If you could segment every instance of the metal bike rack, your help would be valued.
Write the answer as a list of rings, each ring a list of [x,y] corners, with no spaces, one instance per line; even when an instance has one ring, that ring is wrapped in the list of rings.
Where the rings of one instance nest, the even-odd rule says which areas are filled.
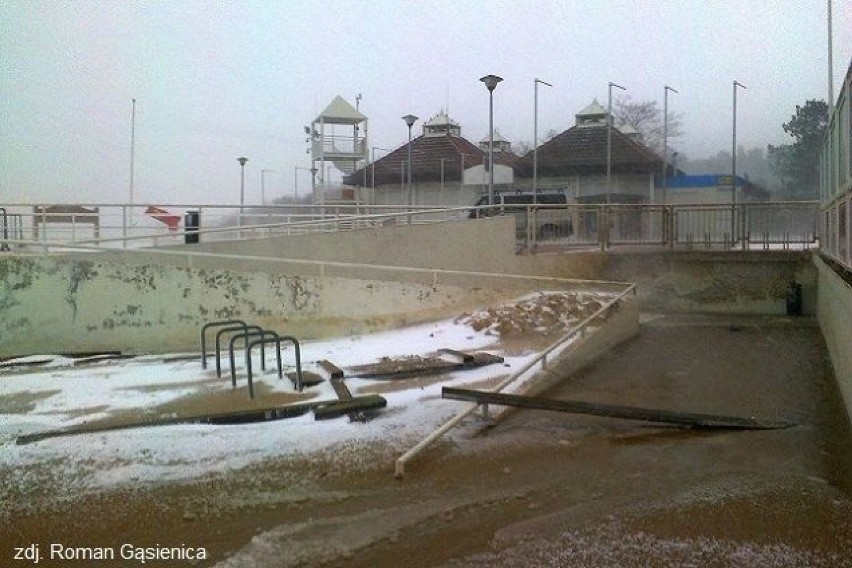
[[[232,386],[236,387],[236,374],[234,348],[235,344],[238,339],[243,339],[245,346],[245,356],[249,370],[249,374],[251,377],[251,366],[249,344],[249,338],[259,335],[262,339],[268,336],[276,340],[278,349],[277,358],[279,378],[283,378],[283,374],[280,350],[280,342],[278,334],[272,331],[262,329],[257,326],[250,326],[258,329],[247,330],[232,337],[229,344],[229,359],[231,371]],[[261,344],[261,369],[266,370],[264,344]]]
[[[244,325],[235,326],[222,328],[217,332],[215,344],[216,362],[217,377],[221,377],[221,364],[220,357],[221,351],[220,344],[221,338],[223,334],[238,331],[248,332],[250,330],[261,330],[260,326],[252,325]]]
[[[246,359],[249,390],[250,398],[254,398],[253,389],[253,378],[251,358],[251,350],[255,345],[260,345],[262,349],[265,343],[275,342],[276,346],[279,379],[283,378],[283,373],[281,359],[281,352],[280,345],[281,339],[276,332],[269,331],[264,333],[260,339],[249,342],[246,349],[248,354]]]
[[[298,392],[302,392],[303,388],[304,388],[302,378],[301,360],[300,353],[300,346],[298,340],[292,336],[287,335],[285,336],[280,336],[280,341],[288,341],[292,342],[294,346],[297,380],[295,385]]]
[[[243,320],[234,319],[230,320],[224,320],[211,322],[202,326],[201,331],[201,343],[202,365],[202,369],[207,369],[207,358],[205,334],[208,328],[229,325],[239,324],[244,326],[247,325]]]

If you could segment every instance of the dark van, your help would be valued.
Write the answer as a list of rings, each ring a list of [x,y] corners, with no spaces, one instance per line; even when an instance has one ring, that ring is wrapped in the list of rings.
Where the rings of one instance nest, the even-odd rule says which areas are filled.
[[[557,207],[561,205],[568,205],[567,196],[560,192],[541,192],[536,195],[526,192],[494,193],[493,208],[489,209],[480,209],[488,205],[488,195],[481,195],[469,213],[469,218],[476,218],[510,213],[516,217],[517,238],[522,239],[527,237],[528,212],[531,206],[536,205],[535,218],[537,239],[552,239],[570,236],[572,232],[572,224],[571,211],[566,207]]]

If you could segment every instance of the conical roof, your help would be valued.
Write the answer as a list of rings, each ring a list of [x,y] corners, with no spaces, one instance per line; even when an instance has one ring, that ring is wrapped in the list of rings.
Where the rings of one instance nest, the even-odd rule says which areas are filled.
[[[580,117],[607,115],[607,110],[595,99],[589,105],[578,112],[575,116]]]
[[[316,119],[315,122],[333,123],[340,124],[357,124],[367,119],[367,117],[361,113],[338,94]]]

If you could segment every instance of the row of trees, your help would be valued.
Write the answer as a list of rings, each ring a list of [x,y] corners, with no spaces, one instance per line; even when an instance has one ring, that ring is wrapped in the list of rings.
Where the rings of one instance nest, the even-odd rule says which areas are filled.
[[[788,144],[768,145],[765,150],[759,147],[747,149],[741,147],[737,149],[738,173],[748,177],[752,182],[765,187],[778,199],[817,199],[819,195],[819,155],[828,122],[828,106],[823,100],[807,100],[804,106],[797,105],[795,114],[781,127],[794,141]],[[614,120],[621,124],[629,124],[642,133],[645,143],[659,153],[663,152],[663,125],[662,114],[655,101],[634,103],[628,99],[620,99],[613,112]],[[685,156],[676,156],[677,167],[689,173],[725,172],[730,170],[732,159],[731,153],[722,151],[709,158],[690,160]],[[681,115],[669,113],[667,138],[678,138],[681,134]]]

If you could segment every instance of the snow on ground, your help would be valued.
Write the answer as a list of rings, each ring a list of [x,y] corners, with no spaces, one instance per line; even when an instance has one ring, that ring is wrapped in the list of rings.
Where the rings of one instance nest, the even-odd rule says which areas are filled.
[[[232,389],[226,355],[223,359],[223,377],[217,380],[212,360],[203,371],[199,360],[166,360],[150,356],[117,361],[90,362],[77,368],[70,359],[59,357],[5,362],[0,374],[0,473],[16,471],[23,467],[49,463],[53,474],[73,481],[81,490],[125,484],[187,479],[236,469],[267,458],[311,453],[345,443],[379,441],[411,445],[465,407],[461,403],[440,398],[442,385],[461,386],[506,376],[530,362],[538,353],[532,349],[504,352],[492,327],[470,324],[476,317],[461,317],[379,333],[301,343],[303,370],[317,370],[316,362],[326,358],[342,368],[373,363],[385,357],[434,355],[440,347],[470,352],[481,350],[504,357],[506,362],[452,373],[437,381],[383,393],[388,407],[368,423],[352,423],[346,418],[317,422],[312,413],[291,419],[236,425],[212,425],[190,424],[139,428],[50,438],[26,445],[15,445],[15,438],[22,434],[65,428],[108,417],[121,411],[158,416],[154,407],[200,393],[230,393]],[[290,380],[276,378],[274,349],[266,350],[267,371],[255,379],[256,391],[260,382],[273,393],[297,394]],[[337,399],[329,382],[305,389],[315,401]],[[347,378],[346,383],[355,396],[362,389],[384,381]],[[540,298],[552,306],[553,294],[539,294],[518,299],[527,315],[530,299]],[[583,317],[579,310],[575,317],[558,319],[559,334]],[[242,356],[237,359],[238,383],[245,393],[245,363]],[[285,373],[293,370],[293,349],[283,350]],[[573,300],[588,307],[588,295]],[[23,368],[12,363],[30,363]],[[39,360],[43,366],[30,366]]]

